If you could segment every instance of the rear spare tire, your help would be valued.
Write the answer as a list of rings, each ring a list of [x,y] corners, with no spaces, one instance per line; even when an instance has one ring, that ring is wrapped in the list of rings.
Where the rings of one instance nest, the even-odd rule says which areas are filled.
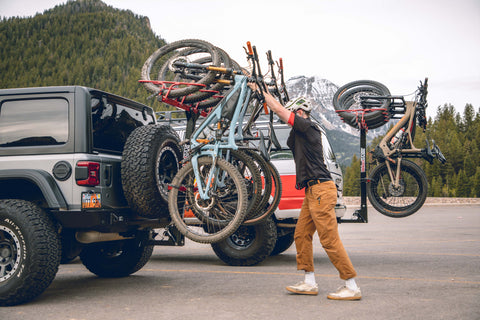
[[[180,140],[176,132],[169,125],[149,125],[135,129],[128,138],[124,148],[121,167],[122,184],[126,199],[133,210],[143,217],[154,218],[161,218],[169,216],[168,205],[168,186],[172,181],[178,171],[180,166],[180,162],[183,158],[183,150],[179,145]]]

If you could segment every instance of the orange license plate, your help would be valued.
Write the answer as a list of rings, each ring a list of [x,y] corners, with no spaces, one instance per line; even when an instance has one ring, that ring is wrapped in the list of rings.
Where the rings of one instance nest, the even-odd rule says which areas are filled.
[[[101,208],[101,194],[99,193],[89,193],[85,192],[83,193],[82,194],[82,208],[85,209],[97,208]]]

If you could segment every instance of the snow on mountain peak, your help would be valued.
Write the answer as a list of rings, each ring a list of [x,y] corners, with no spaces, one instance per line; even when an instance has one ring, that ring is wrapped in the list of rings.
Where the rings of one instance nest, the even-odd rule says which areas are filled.
[[[286,84],[288,94],[291,99],[301,96],[308,98],[312,103],[318,119],[322,121],[322,125],[329,130],[340,130],[350,134],[358,136],[358,131],[344,123],[336,113],[333,104],[333,97],[339,87],[330,81],[319,76],[313,76],[309,77],[301,75],[289,79]]]
[[[287,82],[287,88],[289,95],[293,97],[304,96],[310,99],[315,104],[319,107],[323,109],[334,111],[332,100],[335,93],[338,89],[338,86],[329,81],[318,76],[307,77],[305,76],[295,76],[297,77],[290,78]]]

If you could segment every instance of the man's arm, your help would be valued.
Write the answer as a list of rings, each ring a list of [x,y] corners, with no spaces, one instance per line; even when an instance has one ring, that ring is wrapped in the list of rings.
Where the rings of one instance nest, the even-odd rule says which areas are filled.
[[[273,97],[270,93],[263,92],[267,105],[272,111],[276,113],[281,120],[292,125],[293,121],[290,123],[290,119],[293,113],[282,106],[280,102]]]
[[[280,119],[291,126],[293,126],[294,118],[294,113],[290,111],[285,108],[268,92],[263,92],[264,98],[265,96],[265,101],[267,105],[273,112],[277,114]],[[257,89],[257,85],[254,83],[248,83],[248,86],[254,91],[258,90]]]

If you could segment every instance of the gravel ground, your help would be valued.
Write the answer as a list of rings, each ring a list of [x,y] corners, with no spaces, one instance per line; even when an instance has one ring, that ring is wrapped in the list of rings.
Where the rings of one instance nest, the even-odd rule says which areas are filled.
[[[437,197],[427,197],[424,205],[476,205],[480,204],[480,198],[457,198]],[[345,203],[347,205],[360,205],[360,197],[344,197]],[[367,204],[370,205],[370,203]]]

